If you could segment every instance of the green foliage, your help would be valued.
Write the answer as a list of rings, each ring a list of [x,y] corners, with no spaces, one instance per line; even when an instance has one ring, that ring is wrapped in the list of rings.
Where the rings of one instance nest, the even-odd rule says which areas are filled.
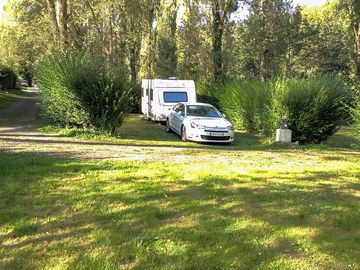
[[[127,74],[123,68],[117,68],[109,69],[103,61],[76,52],[58,53],[50,57],[40,65],[37,72],[37,76],[41,89],[41,93],[44,112],[51,120],[61,125],[87,127],[91,127],[101,132],[112,134],[116,133],[128,111],[129,107],[130,93],[130,86],[128,85]]]
[[[351,101],[350,93],[345,87],[341,80],[328,76],[326,77],[315,77],[304,80],[295,80],[297,79],[286,80],[282,82],[284,91],[282,102],[289,120],[289,126],[293,133],[293,139],[301,142],[310,143],[319,143],[326,140],[330,136],[336,132],[338,128],[343,122],[347,116],[346,107]]]
[[[14,70],[11,68],[7,66],[3,65],[0,64],[0,89],[14,89],[16,86],[17,76]]]
[[[132,86],[131,91],[130,109],[131,113],[140,113],[141,111],[141,86],[140,84],[136,84]]]
[[[270,137],[274,136],[275,131],[279,124],[282,117],[287,116],[289,120],[289,126],[293,133],[293,140],[303,143],[319,143],[325,140],[334,133],[347,116],[346,105],[350,103],[350,94],[342,82],[334,77],[314,77],[307,79],[281,79],[277,81],[269,81],[265,83],[255,80],[239,79],[224,83],[219,83],[208,86],[207,90],[218,99],[221,109],[238,129],[242,129],[257,134],[262,134]]]
[[[351,109],[351,113],[353,118],[354,123],[353,124],[355,132],[358,138],[360,138],[360,101],[358,101],[356,105]]]
[[[217,98],[219,107],[236,127],[236,128],[248,131],[257,134],[263,134],[269,136],[272,134],[274,118],[272,112],[272,95],[270,85],[269,83],[263,83],[258,80],[238,79],[232,81],[216,83],[208,86],[206,91],[208,92],[207,96],[213,96]]]

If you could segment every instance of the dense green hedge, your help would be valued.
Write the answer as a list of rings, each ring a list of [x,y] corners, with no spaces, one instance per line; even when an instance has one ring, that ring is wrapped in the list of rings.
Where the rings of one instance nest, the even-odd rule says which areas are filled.
[[[353,126],[357,137],[360,139],[360,101],[358,101],[356,105],[352,108],[351,107],[351,111],[353,119]]]
[[[253,133],[265,135],[269,137],[273,137],[282,117],[287,116],[289,120],[289,126],[293,133],[293,140],[305,143],[319,143],[325,140],[335,132],[340,124],[346,117],[346,106],[351,100],[349,92],[341,81],[335,77],[316,77],[305,79],[284,79],[271,81],[264,83],[260,81],[243,79],[234,80],[229,82],[212,84],[206,87],[200,87],[200,96],[216,97],[220,108],[237,128]]]
[[[0,64],[0,89],[12,89],[16,88],[17,75],[13,69],[7,66],[3,65]]]
[[[122,123],[129,109],[131,89],[128,82],[128,78],[127,74],[123,68],[110,68],[102,61],[77,52],[69,52],[67,53],[58,53],[50,57],[38,67],[36,74],[40,85],[43,109],[46,115],[57,124],[69,126],[91,127],[103,133],[115,134]]]

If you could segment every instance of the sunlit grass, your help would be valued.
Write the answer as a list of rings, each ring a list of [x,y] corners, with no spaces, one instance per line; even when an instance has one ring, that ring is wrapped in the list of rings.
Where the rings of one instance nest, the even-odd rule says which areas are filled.
[[[269,144],[261,138],[240,132],[233,146],[206,145],[191,143],[183,144],[176,135],[165,133],[164,127],[132,117],[123,125],[120,138],[104,137],[96,133],[70,129],[43,128],[44,131],[85,140],[109,141],[119,144],[138,146],[136,155],[148,155],[144,147],[153,148],[153,160],[141,161],[109,161],[81,160],[49,157],[36,153],[0,153],[0,269],[246,269],[358,269],[360,264],[360,152],[349,146],[354,143],[348,129],[343,129],[328,145],[293,147],[286,147]],[[155,158],[158,145],[183,148],[176,160],[161,156]],[[348,140],[340,139],[347,136]]]
[[[356,269],[360,264],[360,230],[358,225],[360,221],[360,157],[359,152],[347,151],[336,152],[303,150],[267,152],[248,150],[242,154],[234,153],[232,158],[193,162],[169,163],[165,161],[143,162],[121,161],[108,162],[82,161],[50,158],[34,154],[20,154],[0,153],[1,180],[0,185],[0,268],[11,269],[58,268],[83,269],[189,269],[237,269],[241,268],[278,269]]]

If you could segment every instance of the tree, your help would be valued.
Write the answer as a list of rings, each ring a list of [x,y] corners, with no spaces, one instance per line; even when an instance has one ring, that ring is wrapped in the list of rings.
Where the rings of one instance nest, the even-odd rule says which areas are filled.
[[[6,22],[0,25],[0,44],[2,45],[0,48],[0,56],[1,62],[5,63],[14,68],[20,76],[26,79],[30,85],[31,85],[36,65],[41,61],[42,57],[50,51],[52,42],[51,36],[47,34],[50,30],[47,18],[43,15],[46,11],[46,7],[41,1],[27,0],[18,0],[16,1],[9,1],[5,7],[6,15]]]
[[[260,77],[263,81],[273,76],[281,74],[282,69],[282,65],[289,47],[288,38],[291,32],[290,29],[290,20],[292,12],[290,2],[285,0],[254,0],[249,3],[249,16],[245,21],[241,29],[244,49],[245,59],[244,64],[245,70],[249,70],[251,74]]]
[[[223,41],[224,27],[226,22],[229,18],[229,16],[232,12],[236,11],[238,7],[236,0],[210,0],[212,16],[212,51],[213,55],[214,75],[214,79],[217,80],[223,77]]]
[[[178,77],[197,80],[203,79],[204,80],[212,80],[214,71],[213,73],[212,51],[211,47],[212,42],[211,35],[212,32],[208,22],[211,21],[211,16],[207,15],[207,10],[203,8],[202,2],[198,0],[186,0],[184,3],[184,12],[177,34],[177,63],[178,61],[177,70]]]
[[[357,79],[360,79],[360,2],[357,0],[340,0],[338,4],[339,9],[343,11],[343,14],[348,21],[348,34],[351,40],[350,44],[350,56],[352,64],[353,73]]]
[[[56,40],[59,44],[62,51],[66,50],[67,42],[67,35],[68,15],[67,11],[68,9],[68,1],[66,0],[47,0],[47,4],[48,8],[49,16],[52,24],[54,40]]]
[[[161,78],[165,78],[176,75],[177,69],[177,46],[176,42],[177,24],[177,19],[178,7],[177,0],[162,0],[161,5],[162,12],[162,16],[158,20],[158,26],[157,49],[157,57],[155,67],[155,75]]]

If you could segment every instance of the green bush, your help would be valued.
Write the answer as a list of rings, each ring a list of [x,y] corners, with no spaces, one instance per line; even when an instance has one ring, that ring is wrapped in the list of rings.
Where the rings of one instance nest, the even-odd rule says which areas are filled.
[[[236,128],[248,131],[252,133],[264,134],[265,135],[270,136],[273,128],[272,128],[274,120],[273,117],[271,103],[271,89],[269,84],[265,84],[260,81],[243,79],[240,79],[231,81],[217,83],[207,87],[207,96],[215,98],[220,109],[229,119],[234,124]]]
[[[295,79],[283,81],[284,87],[282,103],[289,119],[289,127],[293,132],[293,140],[299,141],[303,143],[319,143],[325,140],[337,131],[338,127],[342,124],[344,120],[348,115],[346,110],[347,106],[351,101],[351,97],[350,93],[346,88],[342,81],[334,77],[316,77],[303,80],[297,80]]]
[[[134,84],[136,85],[132,85],[131,91],[130,110],[131,113],[140,113],[141,111],[141,85],[139,84]]]
[[[127,78],[127,74],[123,68],[108,68],[106,64],[101,60],[92,58],[84,54],[76,52],[70,52],[68,53],[58,53],[50,57],[38,67],[37,76],[41,91],[43,109],[46,115],[54,122],[61,125],[81,127],[91,127],[103,133],[115,134],[122,123],[129,110],[130,96],[130,87]]]
[[[16,88],[17,75],[13,69],[9,67],[4,65],[0,65],[0,89],[12,89]]]
[[[307,79],[282,79],[271,81],[265,83],[257,80],[238,79],[229,82],[213,84],[207,87],[208,92],[219,100],[219,104],[222,110],[237,128],[253,133],[260,134],[270,137],[274,137],[275,131],[278,127],[282,116],[287,115],[289,122],[289,127],[293,132],[293,140],[303,143],[319,143],[325,140],[335,132],[347,115],[345,108],[350,101],[350,95],[342,81],[334,77],[316,77]]]
[[[353,108],[351,108],[351,112],[353,120],[353,126],[357,137],[360,139],[360,102],[359,100]]]

